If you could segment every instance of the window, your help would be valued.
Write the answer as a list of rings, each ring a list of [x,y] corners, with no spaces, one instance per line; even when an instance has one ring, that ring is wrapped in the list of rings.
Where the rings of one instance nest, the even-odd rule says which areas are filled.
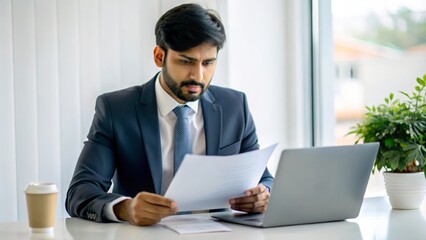
[[[335,124],[334,135],[335,143],[339,145],[353,144],[356,136],[346,135],[351,127],[363,117],[365,106],[377,105],[392,92],[398,95],[400,91],[413,92],[416,78],[426,74],[426,4],[421,0],[395,0],[383,2],[378,0],[364,1],[335,0],[331,2],[332,14],[334,62],[335,66],[334,103]],[[381,175],[376,173],[371,178],[367,191],[367,195],[380,195],[385,192]]]

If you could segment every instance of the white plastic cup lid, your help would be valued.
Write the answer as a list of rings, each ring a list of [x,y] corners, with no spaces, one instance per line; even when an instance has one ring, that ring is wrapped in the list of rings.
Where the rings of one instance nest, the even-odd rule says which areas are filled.
[[[28,184],[25,190],[25,193],[32,194],[43,194],[54,193],[58,193],[59,191],[57,187],[54,183],[31,183],[29,184]]]

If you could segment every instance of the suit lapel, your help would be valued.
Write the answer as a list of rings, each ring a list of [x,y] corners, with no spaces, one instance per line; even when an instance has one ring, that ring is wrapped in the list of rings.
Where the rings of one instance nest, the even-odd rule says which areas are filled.
[[[207,90],[201,98],[202,109],[203,113],[205,134],[206,144],[206,155],[217,155],[219,152],[219,150],[222,128],[221,124],[222,120],[222,110],[221,106],[213,103],[215,99],[211,93]]]
[[[139,102],[136,107],[138,114],[138,119],[141,133],[144,144],[146,155],[149,165],[155,189],[156,193],[159,194],[161,193],[162,178],[162,164],[161,145],[159,124],[157,106],[155,92],[155,82],[156,76],[145,84],[142,88],[141,98]]]

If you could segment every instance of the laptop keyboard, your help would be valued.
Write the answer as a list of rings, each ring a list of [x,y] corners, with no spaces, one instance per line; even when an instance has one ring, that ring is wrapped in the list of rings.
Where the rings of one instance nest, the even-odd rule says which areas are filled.
[[[237,218],[241,219],[248,222],[259,222],[259,223],[263,222],[264,216],[264,214],[234,214],[234,217]]]
[[[263,217],[257,217],[255,218],[248,218],[244,219],[244,221],[255,222],[259,222],[259,223],[263,222]]]

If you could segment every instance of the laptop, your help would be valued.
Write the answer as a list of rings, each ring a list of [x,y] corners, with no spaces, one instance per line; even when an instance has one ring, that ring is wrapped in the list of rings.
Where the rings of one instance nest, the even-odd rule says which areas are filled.
[[[295,149],[287,149],[282,151],[268,206],[267,211],[261,214],[235,213],[230,212],[213,215],[213,218],[224,221],[259,227],[273,227],[291,225],[338,221],[358,217],[368,182],[380,143],[367,143],[345,146],[316,147]]]

